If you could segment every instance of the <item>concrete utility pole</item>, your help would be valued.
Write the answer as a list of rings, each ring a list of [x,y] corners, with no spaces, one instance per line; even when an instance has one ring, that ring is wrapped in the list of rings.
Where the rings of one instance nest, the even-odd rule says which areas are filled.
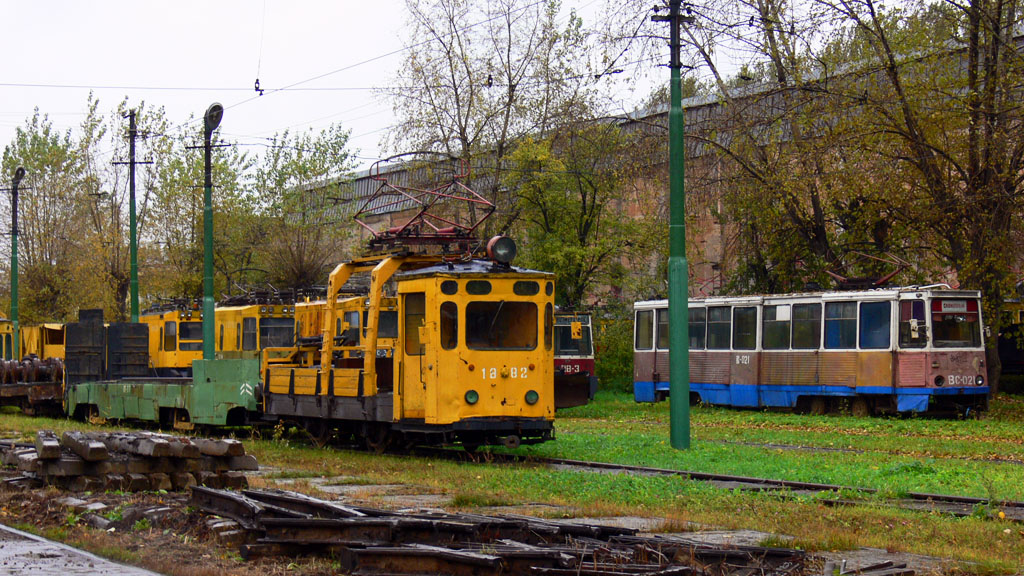
[[[684,16],[681,12],[681,0],[669,0],[669,16],[654,16],[653,21],[668,22],[670,26],[671,73],[669,127],[670,215],[669,297],[670,357],[670,426],[672,447],[678,449],[688,449],[690,445],[688,297],[688,267],[686,253],[684,174],[685,176],[684,119],[681,104],[681,88],[680,27],[682,23],[692,22],[692,16]]]
[[[211,139],[213,131],[218,127],[222,119],[224,110],[222,105],[218,103],[212,103],[204,115],[204,286],[203,309],[203,360],[214,360],[215,330],[214,292],[213,271],[213,232]]]
[[[20,183],[26,173],[24,167],[18,167],[15,171],[12,183],[12,196],[11,261],[11,316],[13,333],[12,334],[12,359],[20,361],[20,345],[18,295],[18,260],[17,256],[18,246],[18,191]]]

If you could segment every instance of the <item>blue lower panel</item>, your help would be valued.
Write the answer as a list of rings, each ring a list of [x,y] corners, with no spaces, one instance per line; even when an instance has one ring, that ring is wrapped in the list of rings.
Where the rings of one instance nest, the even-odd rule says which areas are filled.
[[[853,397],[859,395],[888,396],[896,398],[898,412],[926,412],[932,396],[957,396],[974,397],[988,395],[988,386],[939,388],[897,388],[885,386],[855,387],[834,386],[760,385],[698,383],[690,383],[690,391],[699,395],[703,402],[717,405],[741,407],[795,407],[800,396]],[[668,395],[669,382],[634,382],[634,397],[636,402],[656,402],[659,393]]]

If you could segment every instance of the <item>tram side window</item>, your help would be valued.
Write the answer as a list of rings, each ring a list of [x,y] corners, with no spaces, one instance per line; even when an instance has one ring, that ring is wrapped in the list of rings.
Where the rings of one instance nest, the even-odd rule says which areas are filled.
[[[660,349],[665,350],[669,349],[669,343],[670,339],[669,332],[669,311],[667,308],[657,309],[657,348]]]
[[[905,300],[900,302],[899,344],[901,348],[920,348],[925,346],[927,342],[925,304],[924,300]]]
[[[440,308],[440,336],[442,347],[447,350],[455,348],[457,344],[458,330],[458,310],[457,305],[453,302],[443,302]]]
[[[635,329],[635,348],[638,350],[651,350],[653,347],[653,322],[654,310],[640,310],[636,312]]]
[[[424,347],[420,340],[419,333],[419,328],[424,325],[425,319],[425,293],[407,293],[404,298],[405,310],[404,322],[405,332],[405,353],[408,355],[420,355],[424,354]]]
[[[738,307],[733,309],[734,317],[733,344],[733,348],[739,350],[752,350],[756,348],[757,307]]]
[[[827,302],[825,306],[825,349],[852,349],[856,347],[857,324],[857,302]]]
[[[235,349],[236,351],[241,350],[241,333],[242,333],[240,324],[236,323],[236,338]]]
[[[691,350],[701,350],[705,348],[706,338],[706,317],[707,313],[705,308],[690,308],[688,311],[688,328],[690,347]]]
[[[765,305],[763,311],[763,348],[767,350],[783,350],[790,348],[790,338],[791,312],[790,305],[775,305],[769,306]]]
[[[860,326],[859,345],[861,349],[886,349],[890,347],[891,316],[891,306],[889,302],[862,302],[860,308]]]
[[[554,320],[553,317],[553,307],[550,302],[545,305],[545,315],[544,334],[545,350],[551,350],[553,343]]]
[[[360,317],[358,311],[348,311],[343,313],[343,318],[338,318],[337,334],[342,346],[355,346],[359,344],[359,321]],[[342,322],[348,327],[341,331]]]
[[[816,349],[820,348],[821,324],[821,304],[794,304],[792,313],[793,317],[792,324],[792,349]]]
[[[165,350],[170,351],[177,350],[177,325],[175,321],[165,321],[164,337],[163,340]]]
[[[712,307],[708,309],[708,326],[707,349],[728,350],[730,347],[730,338],[731,328],[730,307]]]
[[[242,350],[257,350],[258,334],[258,326],[256,318],[243,318],[242,345]]]
[[[398,312],[393,310],[391,311],[381,311],[379,315],[378,338],[397,338],[398,334]]]

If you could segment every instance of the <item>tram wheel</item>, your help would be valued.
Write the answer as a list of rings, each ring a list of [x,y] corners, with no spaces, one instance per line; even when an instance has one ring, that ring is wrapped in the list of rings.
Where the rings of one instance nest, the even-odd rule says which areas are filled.
[[[368,427],[363,437],[366,447],[370,450],[378,454],[385,452],[390,445],[393,439],[390,429],[386,426],[380,425]]]
[[[306,419],[303,424],[303,428],[309,437],[312,444],[317,448],[324,448],[330,441],[334,434],[334,429],[324,421],[319,419]]]
[[[871,407],[866,398],[860,397],[856,397],[851,401],[850,410],[853,417],[864,418],[871,416]]]
[[[815,415],[824,415],[828,413],[828,404],[825,398],[819,396],[811,399],[809,409],[810,414]]]

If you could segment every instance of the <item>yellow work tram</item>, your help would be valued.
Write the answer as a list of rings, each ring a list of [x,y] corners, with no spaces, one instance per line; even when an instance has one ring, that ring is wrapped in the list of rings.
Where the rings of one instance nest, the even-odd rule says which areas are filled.
[[[352,436],[379,450],[393,443],[415,444],[461,443],[468,451],[485,444],[502,444],[511,447],[550,440],[553,436],[554,401],[553,378],[553,342],[554,274],[517,268],[494,258],[447,261],[442,256],[397,254],[363,258],[339,265],[330,275],[326,301],[297,304],[299,338],[296,346],[264,354],[263,412],[302,424],[315,439],[324,442],[336,435]],[[358,275],[370,275],[369,289],[362,295],[339,297],[346,282]]]

